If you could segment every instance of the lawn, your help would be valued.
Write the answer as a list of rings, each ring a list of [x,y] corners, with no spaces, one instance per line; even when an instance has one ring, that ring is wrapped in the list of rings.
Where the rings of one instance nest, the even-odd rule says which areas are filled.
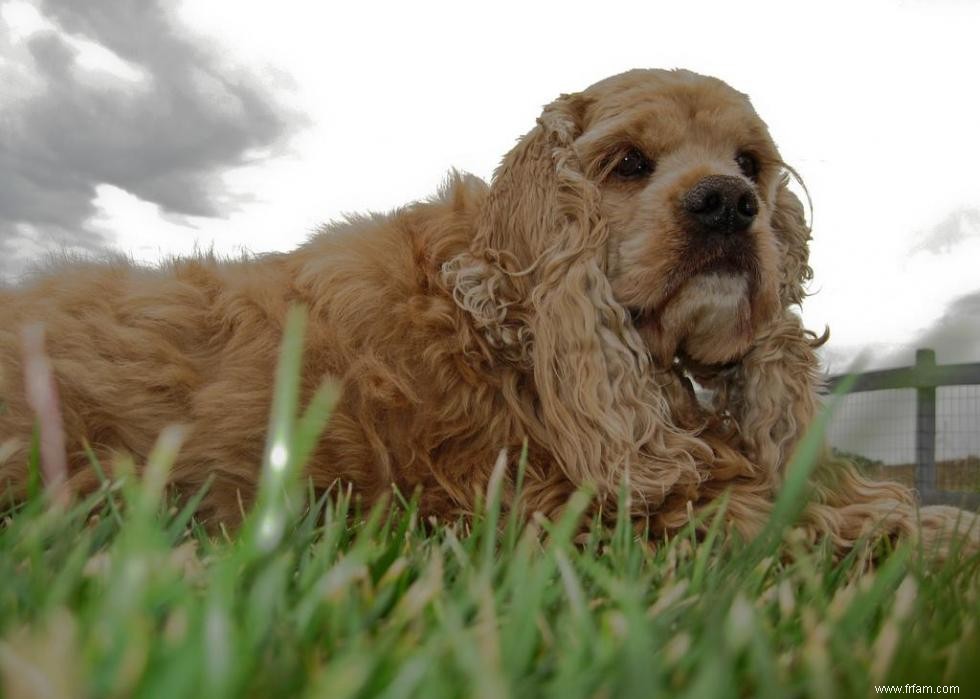
[[[833,697],[874,696],[876,685],[956,685],[960,696],[980,696],[980,556],[957,555],[941,566],[914,545],[883,551],[872,570],[858,554],[836,561],[825,547],[805,546],[791,526],[805,502],[808,465],[820,430],[807,438],[766,531],[752,542],[740,541],[721,526],[724,502],[703,522],[667,540],[637,532],[636,523],[593,516],[588,492],[577,493],[560,520],[551,522],[500,504],[500,477],[493,480],[478,514],[466,521],[439,523],[421,517],[412,496],[393,492],[389,501],[367,510],[342,486],[316,499],[302,486],[301,468],[329,414],[336,392],[327,384],[300,416],[296,408],[303,316],[294,313],[284,341],[260,493],[240,532],[207,532],[194,518],[195,500],[173,503],[165,486],[167,470],[179,448],[180,432],[168,430],[139,476],[122,464],[98,493],[66,505],[37,483],[27,503],[5,505],[0,533],[0,672],[5,697],[281,697],[636,697]]]

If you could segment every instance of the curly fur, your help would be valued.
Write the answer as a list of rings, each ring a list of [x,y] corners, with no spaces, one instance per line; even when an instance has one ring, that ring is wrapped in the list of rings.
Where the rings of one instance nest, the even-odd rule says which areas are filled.
[[[181,422],[193,429],[170,478],[177,490],[192,492],[212,474],[217,480],[202,506],[217,519],[234,521],[255,492],[281,322],[290,303],[306,303],[311,319],[305,357],[304,396],[327,374],[342,378],[343,397],[308,469],[318,489],[343,479],[370,501],[396,485],[405,492],[421,486],[423,510],[444,517],[472,511],[502,448],[508,453],[509,477],[524,442],[529,454],[526,492],[531,508],[553,515],[577,486],[590,485],[608,509],[625,481],[629,486],[631,514],[668,533],[727,491],[730,525],[750,537],[764,524],[796,445],[819,408],[819,342],[793,311],[812,273],[807,261],[808,228],[775,146],[745,97],[719,81],[683,71],[632,71],[555,100],[503,161],[490,184],[454,173],[436,197],[386,215],[357,218],[324,229],[293,253],[227,263],[205,256],[148,269],[121,262],[80,265],[54,271],[19,289],[0,292],[0,393],[7,407],[0,417],[0,441],[8,440],[0,477],[14,494],[24,492],[27,445],[34,418],[23,394],[18,335],[21,325],[43,320],[62,399],[72,486],[79,491],[95,487],[84,443],[106,464],[125,451],[142,460],[162,427]],[[951,508],[916,508],[911,490],[862,478],[851,465],[827,458],[817,474],[816,500],[805,513],[804,531],[846,550],[877,526],[886,534],[924,536],[942,551],[957,522],[969,524],[969,516]],[[751,185],[760,202],[758,217],[738,252],[738,274],[714,273],[719,254],[696,248],[677,211],[679,197],[707,174],[745,178],[733,160],[740,149],[752,149],[762,170]],[[626,146],[641,147],[656,160],[656,172],[640,184],[617,180],[611,171]],[[711,409],[697,403],[688,374],[716,391]]]

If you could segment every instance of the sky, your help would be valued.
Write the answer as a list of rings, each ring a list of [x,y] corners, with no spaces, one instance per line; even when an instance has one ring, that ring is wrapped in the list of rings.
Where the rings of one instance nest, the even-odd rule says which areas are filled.
[[[812,260],[816,275],[802,313],[808,327],[832,330],[825,356],[830,372],[844,371],[857,360],[865,367],[904,366],[918,346],[934,346],[940,362],[980,361],[980,164],[979,3],[965,0],[826,2],[547,2],[312,3],[298,0],[193,2],[85,0],[0,0],[0,271],[9,281],[44,254],[66,249],[94,254],[109,248],[149,263],[206,248],[227,254],[292,249],[322,223],[356,212],[386,210],[432,194],[451,166],[488,178],[500,159],[552,98],[632,67],[683,67],[720,77],[751,97],[786,159],[803,175],[814,206]]]

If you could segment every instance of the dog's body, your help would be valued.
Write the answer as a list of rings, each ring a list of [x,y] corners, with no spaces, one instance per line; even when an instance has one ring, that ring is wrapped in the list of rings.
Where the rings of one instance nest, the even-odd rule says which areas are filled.
[[[173,422],[193,428],[171,478],[178,490],[191,491],[215,474],[204,509],[219,519],[234,519],[255,488],[265,435],[274,364],[286,308],[299,301],[311,314],[303,369],[306,395],[328,374],[342,379],[343,396],[308,471],[322,489],[340,479],[371,500],[395,484],[405,493],[421,485],[424,512],[447,516],[471,510],[502,448],[514,464],[525,440],[530,450],[526,492],[531,509],[556,512],[575,488],[588,482],[604,497],[617,492],[628,473],[634,515],[652,518],[656,531],[673,530],[687,522],[689,501],[697,510],[730,489],[728,518],[749,536],[765,521],[793,449],[817,410],[817,341],[790,308],[803,299],[809,235],[798,200],[787,190],[783,162],[747,99],[719,81],[680,71],[634,71],[557,100],[506,158],[489,186],[472,177],[452,176],[435,200],[326,229],[297,251],[232,264],[197,258],[150,270],[123,264],[70,268],[0,296],[1,441],[13,438],[19,445],[0,466],[0,477],[19,492],[25,485],[27,443],[34,421],[21,387],[19,328],[29,322],[43,321],[60,390],[74,485],[85,490],[95,484],[82,443],[87,439],[105,463],[118,451],[144,458],[162,428]],[[818,478],[817,500],[807,511],[807,529],[846,548],[885,517],[885,532],[916,533],[918,517],[911,492],[898,485],[866,482],[848,465],[828,464]],[[923,510],[923,532],[938,537],[960,513],[950,509]],[[685,371],[717,390],[713,409],[696,402]]]
[[[159,270],[122,264],[75,265],[20,291],[0,292],[0,330],[6,411],[0,417],[2,436],[21,436],[19,450],[8,459],[2,475],[22,487],[27,444],[34,420],[20,385],[19,327],[41,319],[47,331],[47,349],[57,375],[76,486],[84,490],[96,484],[82,440],[88,439],[102,462],[110,465],[117,451],[145,457],[164,426],[177,423],[193,427],[172,479],[182,489],[195,490],[213,473],[216,479],[206,506],[225,521],[238,516],[238,494],[248,504],[261,462],[282,323],[290,303],[305,303],[310,317],[303,363],[307,396],[325,375],[343,379],[343,394],[310,472],[316,485],[324,488],[339,478],[353,483],[356,491],[369,498],[396,484],[408,494],[420,483],[434,510],[449,508],[447,493],[468,494],[471,485],[481,482],[502,447],[521,448],[522,430],[508,418],[501,384],[508,370],[493,367],[440,279],[442,264],[467,248],[485,187],[473,180],[454,180],[443,198],[388,217],[366,218],[323,233],[295,252],[232,263],[206,258],[176,261]],[[467,463],[434,465],[440,452],[470,455]],[[497,417],[474,425],[473,414]]]

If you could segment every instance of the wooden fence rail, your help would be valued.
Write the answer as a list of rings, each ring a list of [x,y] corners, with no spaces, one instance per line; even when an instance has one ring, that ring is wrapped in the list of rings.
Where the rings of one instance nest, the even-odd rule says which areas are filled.
[[[980,385],[980,363],[937,365],[934,351],[930,349],[919,349],[916,353],[916,361],[913,367],[874,371],[858,374],[850,393],[895,389],[916,389],[915,474],[915,484],[923,504],[953,504],[972,510],[980,509],[980,493],[959,492],[939,490],[937,486],[936,463],[936,389],[943,386]],[[829,378],[828,386],[832,389],[848,375],[840,375]]]

